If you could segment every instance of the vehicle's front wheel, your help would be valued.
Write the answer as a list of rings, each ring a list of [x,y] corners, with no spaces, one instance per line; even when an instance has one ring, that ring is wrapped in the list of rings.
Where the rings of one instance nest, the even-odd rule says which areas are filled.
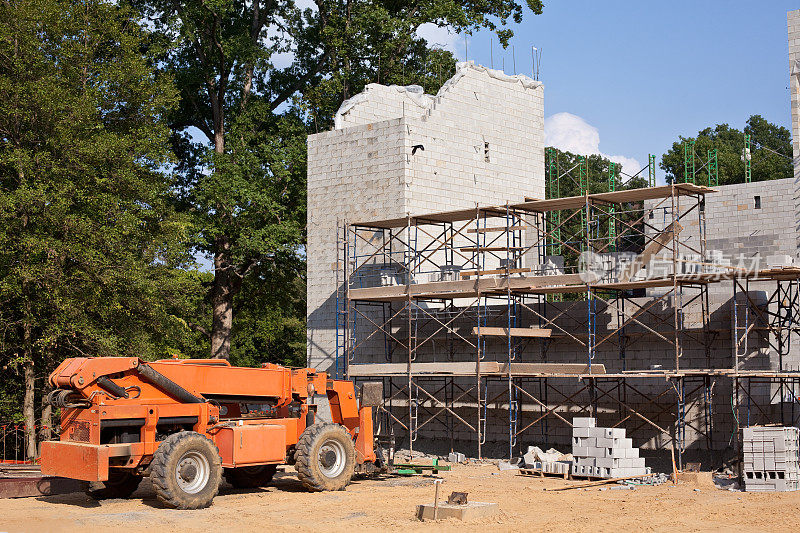
[[[211,440],[196,432],[180,432],[171,435],[161,442],[153,457],[150,476],[158,499],[168,507],[179,509],[196,509],[208,507],[218,492],[222,474],[221,460],[218,449]]]
[[[295,457],[296,461],[295,467],[298,473],[298,477],[306,488],[313,491],[326,491],[343,490],[351,481],[355,466],[355,450],[351,436],[344,427],[338,424],[316,424],[306,428],[297,444]]]

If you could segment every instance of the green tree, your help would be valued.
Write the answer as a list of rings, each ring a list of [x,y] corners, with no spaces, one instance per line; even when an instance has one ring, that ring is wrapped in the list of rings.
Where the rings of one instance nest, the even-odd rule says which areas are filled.
[[[646,168],[643,173],[636,169],[626,168],[624,172],[619,164],[614,164],[608,159],[596,153],[584,157],[585,161],[587,188],[589,194],[608,192],[610,188],[610,180],[613,175],[613,190],[626,190],[647,187]],[[555,167],[550,171],[550,156],[546,157],[547,184],[546,191],[547,198],[577,196],[582,196],[579,167],[582,155],[554,149],[555,157]],[[586,235],[581,216],[565,220],[573,212],[564,212],[561,216],[564,222],[561,228],[561,238],[574,249],[561,248],[567,264],[577,264],[577,255],[574,250],[584,250]],[[639,251],[643,242],[642,236],[632,231],[625,232],[625,225],[617,221],[616,227],[618,251]],[[601,225],[592,229],[592,238],[597,240],[593,243],[599,252],[607,252],[614,251],[610,244],[601,244],[599,240],[609,236],[610,217],[602,217]],[[614,218],[634,225],[640,215],[623,206]],[[557,180],[550,180],[550,175],[557,176]]]
[[[36,455],[34,428],[36,390],[42,390],[47,373],[65,356],[134,355],[147,358],[176,352],[197,342],[187,328],[172,315],[171,308],[186,308],[185,295],[197,292],[200,283],[189,273],[173,269],[191,259],[179,242],[188,239],[192,227],[169,207],[169,186],[162,171],[169,162],[169,131],[163,119],[178,97],[171,83],[142,54],[146,38],[132,10],[104,0],[7,0],[0,4],[0,303],[0,357],[7,376],[21,373],[23,387],[4,387],[6,393],[22,391],[23,415],[27,428],[26,455]]]
[[[234,311],[236,318],[231,353],[231,363],[242,366],[257,366],[267,362],[296,367],[306,366],[306,309],[305,262],[302,257],[294,255],[271,262],[261,263],[245,281],[240,295],[236,297]]]
[[[242,288],[252,287],[247,277],[279,272],[282,260],[298,254],[305,237],[305,138],[308,132],[330,127],[338,104],[370,83],[422,83],[429,91],[442,81],[442,67],[452,68],[452,54],[428,48],[415,32],[423,23],[435,23],[461,32],[483,27],[496,31],[505,45],[511,36],[507,21],[521,21],[523,5],[513,0],[468,1],[440,0],[407,1],[317,0],[303,9],[292,0],[263,1],[221,0],[132,0],[154,29],[152,47],[164,51],[160,64],[176,79],[181,95],[180,106],[171,116],[185,209],[197,217],[202,232],[195,246],[213,258],[215,276],[210,296],[212,309],[211,352],[213,357],[230,358],[235,301]],[[533,13],[541,13],[541,0],[526,0]],[[282,278],[265,280],[274,289]]]
[[[717,149],[719,184],[724,185],[745,182],[745,164],[742,158],[744,147],[744,134],[749,134],[751,139],[751,161],[752,181],[761,181],[793,177],[791,135],[788,129],[772,124],[759,115],[754,115],[749,118],[743,131],[731,127],[727,124],[721,124],[701,130],[695,138],[685,138],[681,136],[663,156],[660,167],[667,172],[667,182],[686,182],[684,159],[684,144],[688,141],[694,140],[696,184],[708,184],[708,152],[713,149]]]

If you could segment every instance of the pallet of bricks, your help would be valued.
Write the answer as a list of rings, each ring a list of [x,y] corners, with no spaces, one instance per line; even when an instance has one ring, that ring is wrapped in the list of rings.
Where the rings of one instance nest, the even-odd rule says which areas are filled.
[[[632,439],[626,438],[625,428],[606,428],[596,427],[596,419],[576,417],[573,420],[572,465],[572,475],[580,477],[610,478],[643,476],[651,473],[651,469],[645,466],[645,459],[639,457],[639,449],[632,446]]]
[[[742,449],[743,453],[743,475],[746,491],[752,492],[794,491],[800,489],[800,430],[795,427],[756,426],[743,429]]]

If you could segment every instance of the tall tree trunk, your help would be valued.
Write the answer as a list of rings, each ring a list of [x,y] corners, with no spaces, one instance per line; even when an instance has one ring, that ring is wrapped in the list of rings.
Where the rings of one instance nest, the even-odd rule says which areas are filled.
[[[46,379],[46,382],[40,393],[42,403],[40,423],[41,423],[41,430],[39,434],[39,457],[41,454],[41,443],[50,440],[53,435],[53,414],[52,406],[44,401],[45,398],[52,389]]]
[[[222,236],[215,241],[215,255],[214,260],[215,274],[212,292],[212,313],[213,311],[211,342],[211,356],[215,358],[230,359],[230,347],[233,313],[234,279],[236,275],[230,262],[230,242],[226,237]]]
[[[33,355],[31,316],[32,310],[30,300],[26,298],[26,314],[23,326],[23,346],[25,359],[24,366],[24,383],[23,414],[25,425],[25,455],[27,460],[33,460],[37,455],[35,417],[35,409],[34,405],[35,397],[35,379]],[[27,294],[27,286],[23,284],[23,294]],[[27,217],[25,217],[24,225],[27,225]]]
[[[52,407],[48,404],[42,406],[42,413],[41,420],[42,430],[40,435],[40,439],[39,445],[43,442],[51,439],[53,434],[52,429],[52,425],[53,421],[52,416]]]
[[[214,241],[214,265],[215,273],[212,291],[212,315],[211,358],[229,359],[233,316],[233,289],[234,267],[231,263],[230,251],[231,245],[230,240],[226,235],[221,235]],[[214,150],[216,154],[224,154],[225,148],[223,95],[210,91],[214,128]]]
[[[35,394],[34,365],[33,360],[28,360],[24,365],[24,386],[23,413],[25,424],[25,455],[27,460],[33,460],[37,455],[37,445],[35,421],[34,394]]]

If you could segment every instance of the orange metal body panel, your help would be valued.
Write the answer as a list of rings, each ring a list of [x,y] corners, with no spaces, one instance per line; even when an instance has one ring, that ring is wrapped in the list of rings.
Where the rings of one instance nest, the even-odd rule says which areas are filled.
[[[261,424],[236,425],[224,427],[214,434],[213,440],[217,444],[224,467],[232,467],[272,463],[284,463],[286,459],[287,448],[286,443],[286,426],[278,424]]]
[[[355,442],[356,458],[357,463],[361,464],[367,462],[374,462],[376,458],[374,450],[372,411],[372,407],[362,407],[359,411],[359,419],[358,434]]]
[[[283,406],[291,402],[293,394],[302,398],[307,397],[307,380],[304,372],[299,372],[286,368],[253,368],[200,364],[193,361],[166,360],[149,363],[152,368],[197,396],[260,397],[278,399],[277,406]],[[294,380],[300,381],[299,386],[293,387]]]
[[[359,413],[358,404],[353,383],[349,381],[339,380],[330,380],[327,384],[327,395],[329,402],[333,422],[344,425],[353,436],[359,423]]]
[[[142,442],[154,444],[156,427],[159,418],[170,417],[182,417],[193,416],[198,418],[198,422],[193,426],[194,430],[203,434],[208,426],[207,422],[211,416],[218,412],[218,408],[209,404],[184,404],[180,403],[160,404],[155,403],[147,405],[139,404],[137,399],[121,399],[112,404],[99,404],[87,409],[67,409],[62,412],[62,440],[94,444],[100,444],[100,432],[103,420],[136,419],[144,419],[145,423],[141,430]]]
[[[88,481],[104,481],[108,479],[109,459],[109,446],[97,446],[88,444],[60,441],[46,441],[41,444],[41,466],[42,474],[46,476],[55,476]]]

